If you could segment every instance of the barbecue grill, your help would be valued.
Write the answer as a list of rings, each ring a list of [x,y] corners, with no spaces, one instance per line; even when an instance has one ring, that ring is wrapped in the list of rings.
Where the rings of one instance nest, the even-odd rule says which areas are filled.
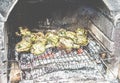
[[[96,83],[119,83],[119,55],[120,47],[119,49],[120,43],[120,35],[119,31],[120,31],[119,25],[120,13],[120,1],[118,0],[112,1],[114,0],[105,1],[107,0],[98,0],[100,1],[92,0],[90,1],[88,0],[35,0],[1,0],[0,3],[0,46],[1,44],[0,51],[0,83],[91,83],[89,82]],[[68,53],[64,50],[60,50],[56,48],[48,48],[42,55],[36,56],[30,53],[19,53],[15,51],[15,46],[21,39],[21,37],[16,36],[16,32],[18,32],[20,26],[24,27],[28,27],[29,30],[37,32],[40,31],[44,32],[48,30],[53,30],[64,29],[72,31],[79,27],[85,28],[87,31],[88,43],[86,46],[82,46],[80,49],[83,51],[80,53],[74,49]]]

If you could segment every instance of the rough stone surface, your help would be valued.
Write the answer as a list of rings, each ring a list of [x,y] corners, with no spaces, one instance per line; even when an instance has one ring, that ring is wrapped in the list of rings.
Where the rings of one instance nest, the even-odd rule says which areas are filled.
[[[108,18],[114,25],[115,27],[119,21],[120,23],[119,18],[120,20],[120,0],[101,0],[105,3],[100,4],[98,7],[99,10],[107,17],[108,17]]]
[[[7,83],[7,64],[6,64],[2,62],[7,60],[7,55],[5,55],[5,52],[4,47],[5,49],[4,44],[4,23],[2,22],[0,22],[0,83]]]
[[[4,17],[4,20],[1,21],[4,21],[7,20],[8,14],[10,13],[11,8],[14,6],[15,3],[17,2],[17,0],[0,0],[0,14],[1,14],[0,17],[1,17],[1,15]],[[1,18],[0,19],[1,19]],[[2,19],[3,19],[3,18]]]
[[[113,40],[115,40],[114,50],[116,51],[114,51],[115,55],[117,55],[120,59],[120,22],[117,27],[119,28],[115,28],[113,32]]]
[[[7,54],[5,48],[5,40],[4,42],[5,38],[5,36],[4,32],[5,34],[4,29],[4,22],[6,21],[9,14],[11,10],[11,9],[14,4],[16,0],[0,0],[0,83],[7,83],[7,63],[2,63],[7,60]]]
[[[91,20],[95,26],[97,26],[101,32],[103,32],[106,37],[108,37],[109,41],[104,41],[104,43],[102,39],[104,39],[103,37],[101,40],[107,48],[111,51],[113,51],[111,52],[115,54],[113,55],[119,56],[120,51],[119,53],[120,49],[120,23],[117,24],[117,26],[114,26],[114,22],[113,24],[108,18],[103,15],[99,13],[96,13],[96,14],[95,18],[91,18]],[[113,41],[114,44],[112,44]]]
[[[120,0],[103,0],[103,1],[109,9],[109,10],[114,11],[120,11]]]
[[[3,54],[4,51],[4,29],[3,31],[4,27],[4,23],[0,22],[0,53],[1,51],[0,56],[0,61],[4,60],[3,59],[4,54],[3,56],[4,52]]]
[[[111,50],[111,54],[114,49],[113,46],[114,48],[114,42],[109,40],[97,27],[93,24],[92,24],[89,26],[90,30],[95,34],[93,35],[97,35],[96,36],[103,44],[110,52]]]
[[[113,24],[109,19],[99,12],[94,12],[95,14],[93,15],[95,15],[93,19],[91,16],[91,21],[105,34],[111,41],[112,39],[112,34],[114,26]]]

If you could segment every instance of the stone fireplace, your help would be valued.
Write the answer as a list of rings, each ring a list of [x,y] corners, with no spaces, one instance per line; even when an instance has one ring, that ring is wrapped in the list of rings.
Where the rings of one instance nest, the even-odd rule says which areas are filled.
[[[61,28],[68,28],[71,30],[75,28],[76,27],[85,27],[85,29],[89,30],[91,35],[93,36],[104,50],[103,52],[108,54],[109,55],[107,61],[106,60],[102,60],[100,59],[102,63],[109,71],[110,68],[110,73],[112,70],[112,74],[106,73],[108,75],[106,75],[109,80],[117,83],[119,62],[120,46],[120,32],[119,34],[120,28],[120,20],[120,1],[118,0],[113,1],[113,0],[106,1],[106,0],[97,1],[95,0],[90,0],[92,1],[87,0],[81,1],[83,0],[50,0],[52,1],[46,0],[2,0],[0,3],[0,46],[1,44],[0,51],[0,67],[1,65],[0,72],[0,81],[1,83],[5,83],[9,82],[9,75],[12,62],[16,62],[20,67],[21,63],[20,60],[22,55],[18,55],[14,50],[15,45],[18,40],[20,39],[17,40],[15,34],[18,30],[18,27],[22,26],[26,26],[30,28],[28,29],[34,30],[38,30],[43,29],[48,30],[46,29],[51,29],[51,25],[52,27]],[[47,67],[50,71],[49,67],[53,66],[53,71],[57,67],[53,64],[47,66]],[[72,63],[63,63],[67,65],[73,65],[78,64],[80,63],[74,63],[70,62]],[[21,83],[27,83],[26,79],[22,78],[20,82]],[[61,73],[66,74],[64,75],[69,77],[69,76],[68,72],[67,74],[57,71],[59,72],[55,72],[59,75]],[[72,78],[69,79],[71,80],[67,82],[68,78],[65,78],[66,82],[62,82],[65,83],[70,83]],[[86,80],[82,80],[78,79],[77,83],[85,81]],[[76,77],[78,76],[79,78],[80,71],[79,74],[74,73]],[[35,81],[27,81],[33,83],[38,83]],[[44,74],[43,78],[48,77],[46,76],[48,75]],[[55,75],[54,71],[51,75]],[[21,76],[25,76],[23,72]],[[97,83],[100,81],[96,81],[93,83]],[[56,65],[60,67],[61,64]],[[72,69],[78,69],[76,68],[69,68]],[[74,77],[73,73],[71,74]],[[55,63],[54,60],[53,63]],[[87,54],[86,52],[85,55]],[[108,64],[105,63],[107,62]],[[88,83],[90,82],[85,82]]]

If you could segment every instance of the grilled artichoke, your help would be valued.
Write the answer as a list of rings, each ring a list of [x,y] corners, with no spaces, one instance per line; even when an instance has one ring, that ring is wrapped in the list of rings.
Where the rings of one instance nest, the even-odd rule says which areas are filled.
[[[30,51],[32,54],[37,55],[42,54],[45,50],[45,45],[41,42],[37,42],[33,44]]]
[[[66,35],[66,30],[65,29],[61,29],[57,32],[58,36],[63,37],[67,36]]]
[[[31,37],[28,35],[24,36],[22,36],[22,40],[18,43],[17,43],[15,48],[17,52],[28,52],[29,51],[32,44]]]
[[[58,40],[59,40],[59,36],[54,33],[50,32],[48,32],[48,34],[47,32],[45,36],[48,42],[49,41],[54,43],[57,44]]]
[[[75,42],[79,45],[84,46],[88,44],[88,40],[86,36],[77,36],[77,42]]]
[[[57,43],[54,42],[50,40],[47,40],[46,43],[45,48],[47,49],[48,48],[55,47]]]
[[[63,47],[61,48],[68,49],[72,49],[74,42],[73,43],[72,39],[63,37],[61,37],[59,41],[61,46]]]
[[[33,42],[37,41],[42,40],[40,39],[44,38],[44,34],[42,32],[38,32],[36,33],[32,33],[31,35],[32,41],[35,41]]]
[[[76,38],[77,36],[76,44],[81,45],[79,46],[84,46],[88,44],[87,33],[87,31],[86,30],[82,28],[78,28],[76,31]]]
[[[35,34],[35,32],[33,33],[26,28],[24,30],[21,26],[20,28],[20,35],[22,36],[22,40],[18,43],[16,44],[16,48],[15,46],[17,52],[26,52],[30,51],[32,54],[37,55],[42,54],[45,50],[46,49],[52,47],[60,47],[65,50],[70,50],[68,51],[72,50],[72,48],[78,49],[80,46],[84,46],[88,44],[87,33],[87,31],[86,30],[82,28],[78,28],[75,32],[69,31],[64,30],[66,29],[60,29],[59,31],[53,30],[48,30],[46,34],[45,35],[41,32],[37,32]]]
[[[87,31],[83,28],[77,28],[76,33],[77,36],[86,35],[87,33]]]
[[[76,37],[76,33],[75,33],[71,31],[67,31],[66,33],[66,37],[71,38],[74,42],[75,43],[77,39]]]
[[[26,28],[23,29],[23,27],[19,27],[20,31],[20,33],[22,36],[31,35],[31,31],[30,31]]]
[[[25,40],[23,40],[21,41],[18,43],[17,43],[15,48],[17,52],[28,52],[29,51],[32,44],[30,44],[32,43]]]

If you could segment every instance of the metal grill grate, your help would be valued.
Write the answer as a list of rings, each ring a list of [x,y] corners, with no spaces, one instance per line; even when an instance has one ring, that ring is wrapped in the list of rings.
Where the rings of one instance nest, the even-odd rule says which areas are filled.
[[[39,83],[50,82],[50,81],[53,83],[55,82],[60,83],[58,82],[66,83],[70,82],[74,80],[74,82],[78,82],[93,81],[96,83],[98,81],[103,81],[107,80],[106,74],[108,71],[110,71],[110,73],[114,75],[111,70],[109,70],[107,69],[109,68],[107,64],[105,63],[108,63],[110,59],[113,59],[108,53],[100,44],[100,42],[98,42],[90,36],[89,39],[89,44],[86,46],[80,48],[84,51],[82,53],[78,54],[76,50],[71,51],[73,52],[67,53],[63,50],[58,50],[55,48],[51,48],[47,49],[45,53],[39,56],[34,56],[33,54],[27,53],[15,53],[16,57],[16,61],[18,62],[19,66],[22,71],[21,78],[21,83]],[[105,54],[105,57],[101,56],[101,54]],[[12,63],[14,61],[13,59]],[[11,70],[10,68],[9,70]]]

